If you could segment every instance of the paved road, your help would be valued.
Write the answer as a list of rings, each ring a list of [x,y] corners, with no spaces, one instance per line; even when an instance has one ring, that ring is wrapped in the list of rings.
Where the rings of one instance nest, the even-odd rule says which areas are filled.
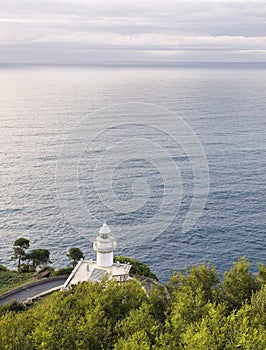
[[[2,305],[7,303],[13,300],[19,300],[17,301],[23,302],[29,298],[31,298],[41,293],[46,291],[64,284],[65,280],[66,282],[66,277],[63,277],[65,278],[54,280],[48,280],[41,284],[37,285],[30,286],[30,287],[16,292],[3,298],[2,300],[0,297],[0,305]]]

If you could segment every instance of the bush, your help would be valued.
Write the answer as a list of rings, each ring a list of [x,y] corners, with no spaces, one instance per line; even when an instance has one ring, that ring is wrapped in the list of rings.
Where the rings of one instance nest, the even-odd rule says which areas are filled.
[[[24,304],[16,300],[14,300],[5,305],[1,306],[0,307],[0,316],[4,315],[8,312],[19,313],[17,312],[24,311],[26,307],[25,306]]]
[[[226,273],[223,280],[218,280],[215,268],[206,264],[189,268],[175,274],[167,285],[169,292],[162,286],[145,292],[140,283],[132,279],[123,284],[105,280],[99,283],[79,283],[66,291],[57,292],[23,311],[24,306],[16,302],[1,309],[6,314],[0,318],[0,349],[44,349],[115,350],[157,350],[190,349],[204,350],[233,349],[266,350],[266,285],[261,283],[257,291],[252,288],[250,297],[250,286],[254,286],[248,270],[248,265],[243,259]],[[221,287],[224,293],[235,296],[237,287],[243,301],[239,308],[229,308],[227,302],[228,298],[224,299],[218,293]],[[143,268],[142,264],[135,264],[136,268]],[[25,274],[16,273],[18,277],[25,277]],[[2,271],[0,276],[12,273]],[[124,262],[120,256],[117,260]]]
[[[33,274],[31,273],[19,273],[15,271],[12,271],[9,270],[5,271],[0,271],[0,294],[12,289],[13,289],[24,284],[29,283],[31,282],[33,278]]]
[[[129,263],[132,265],[131,268],[130,273],[147,277],[151,278],[158,281],[158,280],[157,276],[153,273],[147,265],[137,260],[129,258],[125,256],[115,256],[114,258],[114,262]]]
[[[8,271],[8,270],[5,266],[0,264],[0,272],[3,271]]]
[[[53,274],[53,276],[57,276],[70,275],[73,269],[73,267],[65,267],[67,268],[62,268],[54,271]]]
[[[22,264],[21,263],[19,272],[21,273],[25,273],[34,272],[34,270],[32,266],[33,265],[26,264]]]
[[[45,266],[39,270],[38,273],[40,273],[44,271],[48,270],[52,273],[54,273],[54,271],[55,271],[53,267],[49,266]]]

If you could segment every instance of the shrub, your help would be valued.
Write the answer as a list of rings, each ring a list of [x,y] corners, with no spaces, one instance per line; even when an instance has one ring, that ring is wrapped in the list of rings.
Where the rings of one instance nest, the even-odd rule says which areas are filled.
[[[40,273],[44,271],[48,270],[52,273],[55,271],[53,267],[49,266],[45,266],[39,270],[38,273]]]
[[[8,271],[8,270],[4,265],[0,264],[0,272],[3,271]]]
[[[57,276],[70,275],[71,271],[72,273],[73,267],[65,267],[67,268],[63,268],[56,270],[52,273],[54,275],[52,276]]]
[[[128,262],[129,263],[132,265],[131,268],[130,272],[133,274],[139,275],[151,278],[158,281],[158,279],[156,275],[152,272],[151,271],[149,267],[145,264],[144,263],[134,259],[129,258],[125,256],[115,256],[114,259],[115,262],[119,262],[117,261],[124,263]]]
[[[8,312],[12,312],[17,313],[21,311],[24,311],[26,307],[25,306],[24,304],[16,300],[10,302],[9,303],[2,306],[0,306],[0,317]]]

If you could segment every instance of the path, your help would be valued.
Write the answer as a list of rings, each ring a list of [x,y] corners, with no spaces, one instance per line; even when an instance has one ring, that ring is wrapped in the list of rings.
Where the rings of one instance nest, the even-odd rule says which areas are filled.
[[[51,279],[47,279],[47,280],[34,283],[28,286],[24,286],[17,289],[14,292],[12,291],[1,296],[0,297],[0,305],[6,304],[7,303],[13,300],[17,300],[21,302],[25,301],[29,298],[31,298],[44,292],[56,287],[63,285],[67,278],[68,277],[62,276],[57,278]]]

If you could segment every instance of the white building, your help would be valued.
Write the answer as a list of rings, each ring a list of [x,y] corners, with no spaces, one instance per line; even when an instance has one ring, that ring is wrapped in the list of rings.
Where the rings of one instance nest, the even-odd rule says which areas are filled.
[[[99,281],[106,277],[109,279],[114,279],[118,281],[126,281],[129,277],[129,273],[131,265],[127,263],[113,263],[113,252],[116,247],[116,242],[115,238],[111,234],[111,230],[105,222],[100,229],[95,241],[93,244],[93,247],[97,254],[97,261],[89,260],[80,260],[64,284],[62,289],[65,289],[74,284],[85,281],[91,282],[94,281]]]

